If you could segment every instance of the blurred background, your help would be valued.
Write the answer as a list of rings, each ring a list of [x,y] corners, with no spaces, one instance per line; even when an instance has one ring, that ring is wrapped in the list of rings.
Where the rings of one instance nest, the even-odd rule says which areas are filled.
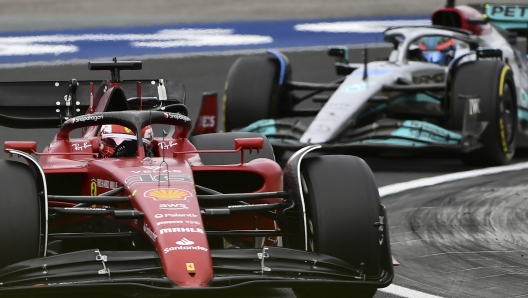
[[[125,26],[151,25],[208,22],[308,19],[341,18],[379,16],[398,16],[429,15],[434,8],[444,5],[446,1],[438,0],[293,0],[195,0],[191,1],[185,0],[109,0],[68,1],[56,0],[1,0],[0,5],[0,31],[18,31],[75,28]],[[493,3],[527,3],[522,0],[498,0]],[[479,2],[475,1],[459,0],[456,4],[465,4]]]

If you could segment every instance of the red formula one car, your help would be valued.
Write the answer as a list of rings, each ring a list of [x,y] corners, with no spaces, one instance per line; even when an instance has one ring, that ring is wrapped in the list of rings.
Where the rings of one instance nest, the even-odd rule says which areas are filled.
[[[256,133],[214,133],[189,136],[193,132],[204,132],[214,121],[214,115],[201,114],[198,127],[193,130],[184,103],[185,93],[181,82],[166,80],[120,81],[120,70],[141,68],[141,62],[114,62],[89,63],[89,70],[111,70],[113,79],[103,82],[97,91],[91,82],[46,82],[0,83],[1,125],[18,128],[59,127],[55,139],[41,152],[37,152],[36,142],[6,141],[3,149],[11,156],[23,159],[0,161],[0,294],[37,293],[96,290],[115,291],[123,295],[168,295],[178,290],[201,290],[250,286],[292,287],[301,297],[340,292],[345,288],[361,297],[372,297],[378,288],[389,285],[393,277],[393,262],[391,257],[386,215],[370,170],[361,159],[350,156],[306,156],[310,152],[317,151],[319,145],[308,146],[293,154],[283,171],[275,161],[272,149],[266,138]],[[145,135],[145,131],[158,130],[162,124],[163,135],[155,137]],[[135,98],[124,96],[136,86]]]

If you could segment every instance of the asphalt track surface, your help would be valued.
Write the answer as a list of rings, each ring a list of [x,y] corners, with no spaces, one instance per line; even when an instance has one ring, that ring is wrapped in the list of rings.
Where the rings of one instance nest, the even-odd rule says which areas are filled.
[[[397,195],[385,197],[383,201],[388,208],[391,236],[391,245],[395,258],[402,261],[402,267],[397,269],[397,284],[413,288],[428,288],[428,292],[444,297],[526,297],[528,293],[528,254],[527,213],[528,187],[525,182],[527,171],[520,171],[469,179],[405,192]]]
[[[447,183],[388,196],[381,201],[387,206],[393,254],[401,264],[396,270],[395,284],[441,297],[528,297],[528,251],[527,214],[528,190],[525,182],[528,171],[517,171]],[[272,8],[271,1],[251,0],[221,0],[210,6],[211,1],[172,1],[160,0],[146,1],[132,0],[125,5],[118,5],[116,1],[86,1],[80,6],[72,7],[73,3],[55,0],[5,0],[0,2],[0,31],[35,30],[70,27],[147,25],[181,22],[241,20],[347,17],[356,16],[428,14],[431,8],[443,4],[443,1],[429,0],[386,1],[381,6],[379,1],[328,0],[324,1],[280,1],[285,9]],[[223,55],[218,57],[201,56],[172,59],[144,60],[144,70],[137,72],[123,72],[123,78],[178,78],[186,84],[190,117],[198,113],[198,100],[203,91],[217,91],[221,94],[228,69],[238,56],[234,55]],[[378,186],[473,169],[464,165],[454,156],[410,156],[395,154],[381,157],[364,157],[373,170]],[[0,81],[91,79],[98,81],[109,76],[104,72],[88,72],[86,65],[71,65],[0,69]],[[293,65],[295,81],[329,82],[335,78],[331,59],[322,51],[287,53]],[[41,151],[56,133],[55,129],[25,130],[1,129],[0,142],[8,140],[36,140]],[[241,297],[294,297],[289,289],[260,289],[211,295],[196,295],[202,297],[220,296]],[[386,57],[386,50],[373,50],[369,56],[374,59]],[[521,152],[514,162],[528,161],[528,152]],[[399,297],[378,291],[377,298]],[[351,54],[359,61],[359,51]],[[90,294],[76,297],[100,297]]]

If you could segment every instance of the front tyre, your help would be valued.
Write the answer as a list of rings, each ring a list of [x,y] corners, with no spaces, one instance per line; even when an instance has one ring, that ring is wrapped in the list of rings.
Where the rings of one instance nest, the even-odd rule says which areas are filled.
[[[511,68],[500,60],[480,60],[463,64],[457,71],[452,94],[453,117],[454,129],[462,131],[464,118],[468,116],[465,109],[467,100],[458,99],[459,95],[478,95],[479,103],[478,119],[487,123],[487,127],[477,141],[484,146],[476,150],[462,154],[462,160],[465,164],[482,166],[487,165],[504,165],[510,163],[515,153],[517,128],[518,124],[515,85]]]
[[[367,164],[361,159],[354,156],[331,155],[314,157],[303,160],[301,167],[304,198],[308,221],[308,250],[336,257],[362,269],[367,276],[378,275],[381,271],[383,235],[375,224],[380,221],[380,202],[379,193],[371,171]],[[298,297],[372,297],[378,289],[373,288],[363,289],[350,287],[344,288],[330,287],[297,287],[293,289]]]
[[[40,240],[41,232],[40,228],[41,216],[41,208],[39,200],[37,185],[33,174],[27,165],[19,162],[8,160],[0,160],[0,238],[3,244],[0,247],[0,268],[19,262],[39,257],[40,251]]]

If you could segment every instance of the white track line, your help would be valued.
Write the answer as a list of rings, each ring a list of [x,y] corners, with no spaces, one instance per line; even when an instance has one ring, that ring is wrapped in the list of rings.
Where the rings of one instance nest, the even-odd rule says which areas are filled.
[[[419,179],[411,181],[394,184],[382,187],[379,188],[380,197],[384,197],[401,192],[412,189],[435,185],[442,183],[487,175],[495,174],[503,172],[523,170],[528,168],[528,162],[521,163],[505,166],[492,167],[488,168],[468,171],[449,174],[433,177]],[[379,289],[379,291],[402,297],[411,298],[442,298],[444,297],[429,294],[392,284],[387,287]]]
[[[379,289],[379,291],[395,295],[402,297],[413,298],[442,298],[444,297],[429,294],[418,291],[403,287],[393,284],[392,284],[385,288]]]
[[[505,166],[500,166],[468,171],[449,174],[434,177],[424,178],[406,182],[394,184],[382,187],[379,188],[379,193],[382,198],[389,195],[412,189],[424,187],[457,180],[476,177],[504,172],[528,169],[528,162],[521,163]]]

